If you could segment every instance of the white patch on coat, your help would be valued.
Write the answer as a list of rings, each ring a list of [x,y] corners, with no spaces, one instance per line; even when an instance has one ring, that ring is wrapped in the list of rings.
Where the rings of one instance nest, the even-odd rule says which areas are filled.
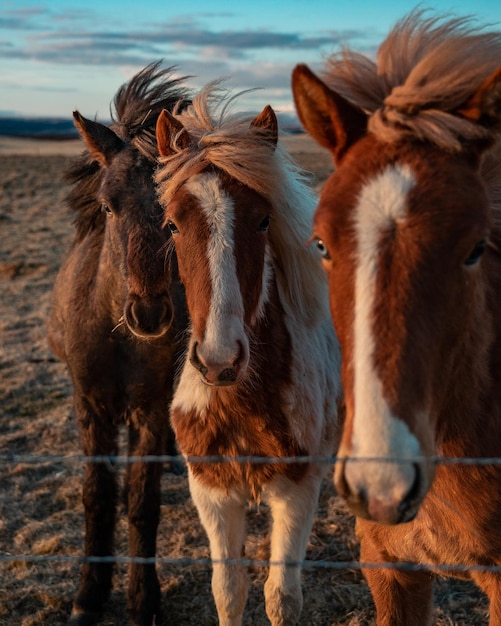
[[[171,411],[177,410],[185,413],[196,412],[204,421],[210,403],[212,388],[204,384],[201,380],[199,372],[192,366],[188,358],[187,352],[181,375],[179,378],[179,382],[174,395],[171,406]]]

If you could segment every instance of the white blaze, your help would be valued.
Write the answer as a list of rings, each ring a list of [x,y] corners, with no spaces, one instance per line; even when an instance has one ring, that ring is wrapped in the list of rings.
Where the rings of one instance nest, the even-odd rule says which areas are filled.
[[[203,343],[204,355],[220,362],[235,356],[236,342],[242,340],[244,307],[238,278],[234,253],[234,208],[232,199],[222,191],[217,174],[202,174],[188,181],[185,188],[197,198],[211,230],[209,238],[208,257],[212,296]]]
[[[355,285],[354,357],[354,413],[352,451],[353,457],[412,457],[419,454],[419,443],[402,420],[393,415],[383,394],[382,384],[375,370],[373,357],[375,345],[372,328],[379,254],[378,245],[382,234],[397,222],[405,219],[408,193],[415,183],[410,167],[397,165],[389,167],[370,182],[362,189],[356,209],[355,224],[358,246]],[[369,483],[383,486],[393,480],[395,472],[409,472],[410,468],[403,466],[399,469],[387,463],[371,463]],[[357,463],[349,470],[353,480],[357,474]]]
[[[238,278],[234,247],[235,206],[232,199],[221,187],[219,177],[214,173],[195,176],[186,183],[186,190],[197,199],[204,214],[210,230],[208,252],[209,273],[211,284],[211,299],[204,337],[198,337],[199,345],[198,350],[205,360],[222,364],[231,362],[240,355],[241,349],[245,355],[249,355],[249,345],[244,324],[244,303]],[[198,374],[187,360],[185,364],[173,402],[173,408],[178,407],[185,411],[193,409],[204,412],[210,400],[211,390],[202,383]],[[268,288],[271,275],[271,256],[267,247],[265,254],[265,265],[262,277],[256,276],[256,280],[261,280],[261,293],[256,310],[251,317],[253,322],[263,314],[265,304],[268,298]]]

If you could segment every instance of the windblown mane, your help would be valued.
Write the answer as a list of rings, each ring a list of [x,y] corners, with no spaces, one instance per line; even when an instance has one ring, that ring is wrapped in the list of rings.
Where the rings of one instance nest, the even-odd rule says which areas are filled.
[[[422,10],[413,12],[397,24],[379,48],[376,62],[361,54],[346,49],[328,60],[324,77],[326,84],[369,115],[369,129],[382,140],[392,142],[406,136],[412,136],[432,142],[444,149],[456,151],[461,149],[461,139],[492,138],[492,131],[453,114],[473,93],[487,77],[501,65],[501,33],[484,31],[473,26],[468,18],[445,19],[440,17],[424,19]]]
[[[161,61],[149,65],[139,72],[127,83],[121,86],[114,98],[111,113],[112,122],[110,128],[125,142],[135,149],[148,161],[154,164],[158,156],[158,151],[155,134],[157,118],[163,109],[171,110],[175,105],[189,102],[190,95],[186,89],[180,86],[180,82],[186,78],[174,78],[175,67],[160,69]],[[78,238],[85,237],[89,231],[104,228],[105,218],[96,199],[104,171],[92,157],[89,151],[85,150],[82,154],[69,168],[65,174],[65,179],[73,185],[65,200],[75,215],[75,223]]]
[[[156,177],[163,205],[167,206],[174,193],[189,178],[200,172],[210,165],[222,171],[267,198],[274,207],[269,233],[282,302],[288,312],[295,317],[299,316],[304,324],[314,324],[320,318],[328,314],[328,307],[325,276],[314,250],[304,245],[311,235],[312,220],[316,204],[316,197],[306,182],[304,176],[280,144],[274,150],[260,129],[251,125],[252,115],[244,114],[230,114],[229,109],[237,96],[230,98],[217,81],[209,84],[193,98],[192,104],[183,111],[175,110],[173,115],[182,123],[190,138],[190,145],[186,148],[181,148],[171,156],[159,158],[163,166],[158,169]]]

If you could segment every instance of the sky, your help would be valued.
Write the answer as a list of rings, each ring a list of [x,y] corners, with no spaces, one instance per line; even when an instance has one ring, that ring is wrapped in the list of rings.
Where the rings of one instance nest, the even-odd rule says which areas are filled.
[[[269,103],[282,115],[294,114],[290,84],[291,71],[297,63],[307,63],[314,70],[320,69],[325,59],[345,45],[372,56],[392,25],[415,7],[415,3],[407,0],[184,0],[88,0],[80,3],[64,0],[0,0],[0,115],[71,117],[72,110],[78,109],[84,116],[103,121],[110,118],[110,104],[117,89],[148,63],[162,59],[166,66],[176,66],[179,75],[190,75],[189,85],[197,90],[211,80],[225,78],[225,86],[232,92],[254,89],[237,100],[237,109],[257,112]],[[449,12],[461,16],[472,15],[480,23],[501,30],[501,2],[497,0],[436,0],[419,6],[440,13]]]

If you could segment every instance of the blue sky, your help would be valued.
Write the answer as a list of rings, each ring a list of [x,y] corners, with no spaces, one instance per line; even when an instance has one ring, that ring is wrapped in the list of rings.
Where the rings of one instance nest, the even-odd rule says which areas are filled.
[[[77,108],[86,116],[104,120],[109,119],[109,105],[117,88],[137,71],[150,62],[163,59],[166,65],[176,65],[181,75],[193,75],[190,84],[197,89],[212,79],[227,77],[227,87],[234,91],[258,87],[262,89],[240,98],[238,107],[256,111],[268,103],[281,113],[293,113],[289,76],[296,63],[305,62],[317,70],[325,58],[344,44],[372,55],[393,24],[415,6],[415,2],[404,0],[260,0],[162,1],[88,0],[79,4],[65,0],[2,0],[0,11],[0,113],[33,116],[69,116]],[[436,0],[422,6],[436,11],[475,16],[481,24],[488,23],[501,30],[501,2],[497,0]]]

